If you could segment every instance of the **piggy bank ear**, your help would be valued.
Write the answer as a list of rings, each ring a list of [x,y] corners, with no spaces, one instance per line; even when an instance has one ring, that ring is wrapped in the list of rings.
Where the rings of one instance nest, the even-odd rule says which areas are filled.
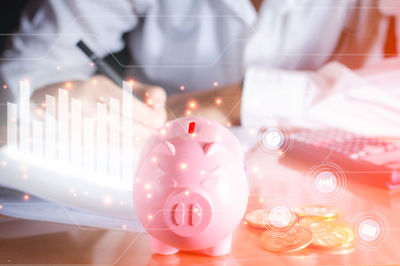
[[[225,150],[225,147],[222,145],[218,143],[214,142],[207,142],[209,143],[205,143],[202,148],[205,155],[212,155]]]
[[[156,152],[159,153],[164,153],[170,156],[174,156],[176,152],[176,150],[175,145],[168,141],[164,141],[164,142],[158,145],[155,149]]]

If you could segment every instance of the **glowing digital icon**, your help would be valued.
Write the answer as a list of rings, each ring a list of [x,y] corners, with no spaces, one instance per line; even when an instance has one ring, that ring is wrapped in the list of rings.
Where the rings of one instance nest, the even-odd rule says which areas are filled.
[[[322,193],[327,194],[334,192],[337,186],[337,180],[335,175],[330,172],[326,171],[323,171],[316,176],[315,181],[315,185],[318,191]]]
[[[360,223],[359,228],[358,226],[359,235],[364,241],[371,242],[375,240],[379,237],[380,233],[380,228],[379,224],[375,221],[370,219],[366,219]]]
[[[262,139],[264,146],[272,150],[276,150],[280,148],[282,145],[284,141],[284,137],[282,132],[279,129],[275,128],[270,128],[264,133]]]
[[[271,210],[269,215],[269,219],[272,225],[273,225],[280,228],[288,226],[291,220],[292,213],[291,213],[290,209],[284,206],[279,206],[275,207]]]

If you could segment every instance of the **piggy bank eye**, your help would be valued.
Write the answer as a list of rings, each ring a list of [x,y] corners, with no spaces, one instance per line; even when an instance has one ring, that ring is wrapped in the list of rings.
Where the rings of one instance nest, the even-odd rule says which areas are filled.
[[[222,145],[218,143],[214,142],[207,142],[209,143],[205,143],[202,147],[203,151],[206,156],[217,154],[221,152],[222,154],[225,150],[226,152],[226,148]]]
[[[159,186],[166,187],[176,187],[177,185],[177,183],[175,179],[166,177],[161,177],[157,179],[157,183]]]
[[[156,146],[153,151],[154,154],[167,154],[167,155],[172,157],[175,156],[176,150],[175,145],[169,141],[164,141]]]

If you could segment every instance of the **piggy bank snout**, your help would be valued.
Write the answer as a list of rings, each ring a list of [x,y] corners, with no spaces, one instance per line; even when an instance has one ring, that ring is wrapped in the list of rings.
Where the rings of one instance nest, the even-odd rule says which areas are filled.
[[[188,188],[184,188],[173,192],[168,196],[163,208],[165,221],[169,229],[178,235],[187,237],[195,235],[202,232],[207,228],[211,221],[213,213],[213,210],[211,202],[205,194],[199,191],[195,191]]]

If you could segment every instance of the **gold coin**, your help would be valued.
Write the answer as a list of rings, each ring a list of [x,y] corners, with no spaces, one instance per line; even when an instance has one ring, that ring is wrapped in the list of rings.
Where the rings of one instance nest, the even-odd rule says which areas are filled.
[[[310,226],[311,225],[318,222],[323,221],[319,219],[314,219],[304,218],[304,217],[300,219],[298,223],[299,226],[303,226],[304,227],[309,228]]]
[[[298,225],[308,228],[313,224],[316,223],[327,221],[334,221],[332,220],[338,221],[340,220],[339,217],[330,218],[318,217],[317,217],[304,216],[300,218],[298,222]]]
[[[255,210],[246,214],[245,219],[248,223],[250,225],[254,227],[261,228],[265,228],[266,226],[267,220],[269,215],[268,211],[262,209],[259,209]]]
[[[334,219],[339,217],[343,215],[343,211],[334,207],[330,206],[320,205],[305,205],[295,209],[295,212],[301,217],[306,217],[328,219]]]
[[[272,227],[276,228],[271,221],[270,216],[270,212],[264,209],[258,209],[253,211],[246,214],[245,219],[249,225],[250,225],[257,228],[261,228],[265,229],[267,227]],[[297,217],[295,213],[291,213],[291,220],[288,226],[292,225],[296,223]],[[283,227],[281,228],[286,228],[284,227]]]
[[[313,237],[312,232],[308,229],[304,227],[299,226],[295,226],[287,232],[280,234],[273,234],[269,231],[265,231],[261,236],[260,241],[261,239],[261,246],[266,250],[273,252],[282,252],[280,253],[288,252],[292,252],[297,251],[303,249],[309,245],[312,241]]]
[[[316,247],[323,249],[337,249],[348,248],[352,246],[355,240],[355,236],[351,228],[347,225],[334,221],[323,221],[311,224],[309,227],[313,235],[313,239],[312,244]]]

